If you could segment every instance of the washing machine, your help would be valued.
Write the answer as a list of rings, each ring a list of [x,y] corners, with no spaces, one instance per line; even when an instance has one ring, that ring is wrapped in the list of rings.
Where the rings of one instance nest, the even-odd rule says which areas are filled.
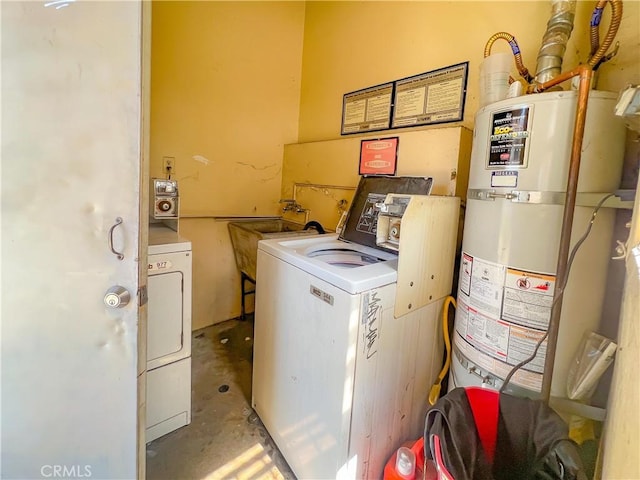
[[[443,347],[440,317],[443,297],[397,318],[394,314],[398,273],[398,253],[376,247],[375,205],[384,199],[386,193],[406,187],[399,179],[388,186],[383,179],[373,179],[359,184],[343,234],[303,238],[263,240],[258,243],[258,258],[254,339],[252,405],[295,474],[299,478],[381,478],[385,462],[404,441],[421,436],[429,391],[440,367]],[[455,231],[453,227],[450,240],[455,244]],[[418,181],[417,190],[426,193]]]
[[[163,225],[151,224],[149,230],[148,273],[147,358],[146,415],[146,441],[149,442],[190,423],[191,419],[191,310],[192,288],[192,255],[191,242],[179,236],[177,232]]]

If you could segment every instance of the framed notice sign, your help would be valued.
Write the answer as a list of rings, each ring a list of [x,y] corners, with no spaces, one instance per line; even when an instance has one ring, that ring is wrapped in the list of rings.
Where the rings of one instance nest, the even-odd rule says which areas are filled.
[[[397,167],[397,153],[399,141],[399,137],[386,138],[361,141],[359,172],[360,175],[395,175]]]
[[[341,131],[342,135],[368,132],[380,130],[389,129],[391,113],[391,106],[393,87],[393,82],[345,94],[343,100],[342,126]]]
[[[395,81],[395,94],[393,103],[392,128],[408,127],[415,126],[460,121],[463,117],[468,71],[468,61],[451,66]]]

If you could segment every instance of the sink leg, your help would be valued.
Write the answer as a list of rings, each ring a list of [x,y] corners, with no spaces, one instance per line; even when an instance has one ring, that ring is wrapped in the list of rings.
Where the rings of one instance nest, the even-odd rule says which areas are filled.
[[[246,295],[255,294],[255,287],[256,283],[253,279],[243,272],[241,272],[241,315],[240,319],[244,321],[246,318],[245,299]],[[246,290],[246,281],[250,282],[253,286],[253,290]]]

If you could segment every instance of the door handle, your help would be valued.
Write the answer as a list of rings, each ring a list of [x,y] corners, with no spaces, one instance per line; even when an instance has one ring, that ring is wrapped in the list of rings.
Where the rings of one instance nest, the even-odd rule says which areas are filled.
[[[108,289],[105,295],[103,300],[106,306],[110,308],[122,308],[128,304],[130,300],[130,294],[124,287],[116,285]]]
[[[113,244],[113,233],[116,227],[122,224],[123,223],[123,219],[121,217],[117,217],[115,220],[116,223],[113,225],[111,227],[108,234],[108,241],[109,247],[111,251],[114,255],[116,255],[119,260],[123,260],[124,259],[124,255],[122,253],[115,250]]]

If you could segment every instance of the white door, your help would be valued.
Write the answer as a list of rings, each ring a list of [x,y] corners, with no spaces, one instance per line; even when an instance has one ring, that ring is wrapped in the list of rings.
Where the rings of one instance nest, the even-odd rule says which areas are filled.
[[[176,359],[174,354],[183,350],[184,322],[183,287],[184,280],[183,273],[179,271],[148,276],[148,289],[149,301],[148,316],[154,320],[147,331],[147,360],[151,368],[167,364]],[[180,259],[180,254],[166,254],[162,258],[175,258]],[[177,357],[187,356],[187,351]]]
[[[20,479],[53,478],[131,479],[136,477],[138,317],[137,305],[141,152],[141,2],[62,1],[1,2],[2,224],[1,460],[2,478]],[[120,285],[131,294],[131,301],[122,308],[108,308],[102,300],[109,287]],[[113,229],[113,249],[125,255],[121,261],[109,248],[108,235],[118,216],[124,221]]]

